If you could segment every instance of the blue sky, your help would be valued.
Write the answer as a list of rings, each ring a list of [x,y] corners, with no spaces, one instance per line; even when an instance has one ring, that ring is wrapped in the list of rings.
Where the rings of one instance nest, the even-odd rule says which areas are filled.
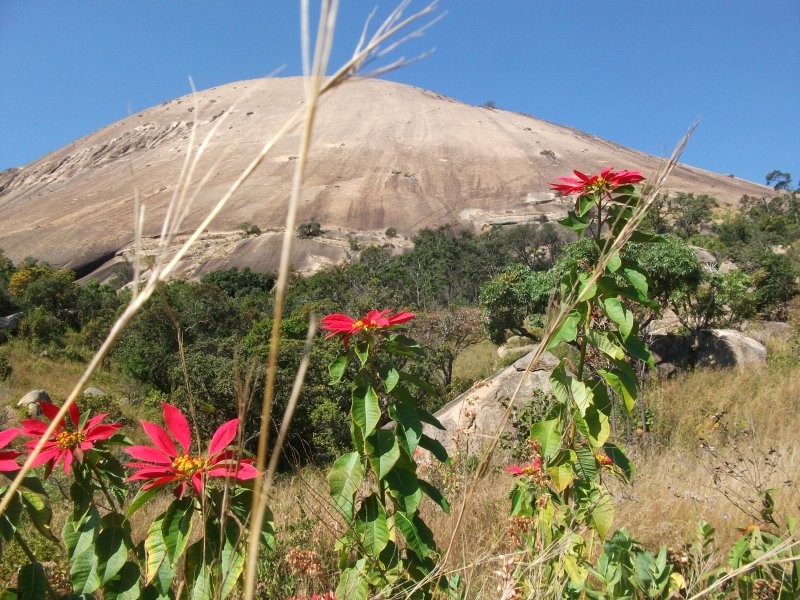
[[[435,47],[435,54],[385,78],[434,90],[473,105],[492,100],[498,106],[576,128],[654,154],[667,154],[695,117],[703,120],[683,158],[688,164],[761,182],[772,168],[791,172],[800,181],[800,46],[800,0],[594,0],[440,0],[440,11],[448,14],[420,39],[400,50],[408,56]],[[292,0],[244,1],[0,0],[0,169],[22,165],[81,136],[148,107],[188,93],[187,76],[192,75],[198,89],[265,75],[284,65],[283,75],[300,74],[298,4]],[[397,3],[384,1],[342,0],[332,65],[340,64],[351,53],[364,19],[374,5],[382,17]],[[425,5],[415,0],[411,9]]]

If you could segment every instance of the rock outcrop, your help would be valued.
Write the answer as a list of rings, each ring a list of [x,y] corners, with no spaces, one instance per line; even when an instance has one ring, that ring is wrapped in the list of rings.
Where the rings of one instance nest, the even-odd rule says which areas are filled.
[[[539,362],[529,374],[525,374],[534,352],[531,352],[493,375],[479,382],[435,413],[445,430],[440,430],[429,425],[424,425],[424,433],[442,443],[445,447],[452,448],[455,436],[465,435],[469,437],[470,448],[474,449],[490,439],[496,432],[510,401],[521,381],[520,390],[516,397],[516,405],[520,406],[531,399],[533,391],[539,389],[545,391],[550,391],[549,376],[558,363],[558,359],[550,353],[545,353]]]

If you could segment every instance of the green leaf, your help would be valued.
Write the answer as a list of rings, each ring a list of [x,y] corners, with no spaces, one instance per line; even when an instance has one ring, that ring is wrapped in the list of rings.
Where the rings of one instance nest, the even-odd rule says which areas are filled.
[[[393,367],[390,366],[381,370],[380,374],[386,393],[390,393],[396,386],[400,379],[400,373]]]
[[[359,386],[354,389],[352,394],[351,417],[360,429],[364,438],[368,437],[376,427],[381,415],[378,396],[374,389],[370,386]]]
[[[356,530],[361,537],[363,548],[369,556],[377,558],[389,541],[389,531],[385,512],[378,499],[377,494],[373,494],[364,499],[358,512],[355,524]]]
[[[395,421],[398,433],[398,441],[409,456],[411,458],[419,443],[422,433],[422,425],[413,407],[403,402],[398,402],[390,405],[389,410],[390,417]]]
[[[558,221],[559,224],[578,233],[584,230],[590,226],[589,220],[584,220],[575,213],[574,211],[570,210],[565,218]]]
[[[126,564],[128,555],[128,548],[125,542],[125,531],[120,527],[110,527],[103,529],[98,537],[95,550],[98,560],[98,570],[103,585],[118,575]]]
[[[609,259],[607,266],[608,271],[612,273],[616,272],[618,270],[622,263],[621,259],[618,252],[615,252]]]
[[[591,273],[581,273],[578,278],[579,284],[578,301],[583,302],[588,301],[596,295],[598,287],[597,282],[591,281]]]
[[[575,420],[576,426],[579,430],[587,439],[593,452],[599,449],[605,442],[611,433],[609,417],[594,406],[590,406],[583,415],[577,415]]]
[[[417,515],[410,519],[405,513],[397,511],[394,515],[395,523],[402,534],[409,548],[413,550],[420,558],[425,558],[430,554],[434,546],[433,536],[432,533],[421,519]]]
[[[164,515],[162,514],[151,524],[144,542],[144,547],[146,555],[146,584],[153,583],[155,588],[163,595],[167,593],[170,588],[176,570],[170,566],[162,532],[162,527]]]
[[[68,550],[68,557],[71,558],[92,549],[99,534],[100,517],[96,507],[91,506],[83,518],[76,521],[71,513],[66,519],[62,532],[62,538]]]
[[[365,441],[365,450],[370,463],[379,480],[384,479],[400,457],[400,449],[393,431],[380,429],[373,432]]]
[[[622,271],[624,276],[633,287],[643,298],[647,299],[648,287],[647,278],[645,274],[633,268],[625,267]]]
[[[158,487],[153,487],[146,490],[140,489],[131,502],[125,514],[127,518],[129,518],[159,492],[162,486],[156,486]]]
[[[447,451],[440,442],[424,434],[420,438],[419,446],[431,452],[440,462],[447,463],[449,459]]]
[[[578,326],[581,319],[581,314],[576,311],[573,311],[566,317],[547,346],[548,350],[553,349],[560,341],[569,342],[574,341],[577,336]]]
[[[540,453],[545,459],[549,459],[559,451],[561,444],[562,427],[560,418],[559,419],[546,420],[535,423],[531,428],[531,438],[536,440],[541,447]]]
[[[358,452],[352,452],[339,457],[334,463],[327,477],[334,505],[346,518],[350,518],[353,513],[354,496],[360,485],[363,477],[364,471]]]
[[[606,316],[617,324],[619,332],[626,339],[630,334],[634,324],[634,317],[632,312],[617,298],[605,298],[603,301]]]
[[[547,471],[551,478],[554,488],[560,493],[574,481],[574,471],[573,466],[575,462],[576,458],[575,452],[571,450],[561,450],[549,463]]]
[[[647,344],[643,341],[633,336],[631,336],[626,339],[624,344],[627,354],[644,362],[651,368],[655,368],[655,360]]]
[[[116,578],[103,586],[103,596],[105,600],[139,600],[142,596],[139,580],[140,580],[140,574],[139,567],[133,562],[126,562]]]
[[[612,527],[615,512],[613,502],[609,494],[603,491],[601,491],[596,503],[589,516],[589,523],[597,532],[601,537],[605,537]]]
[[[340,382],[346,371],[348,365],[347,354],[340,354],[328,365],[329,372],[331,379],[331,383],[336,383]]]
[[[622,359],[626,356],[624,349],[618,345],[611,332],[602,332],[594,330],[590,330],[586,332],[587,339],[590,344],[605,354],[610,358],[615,359]]]
[[[587,195],[583,195],[578,198],[576,215],[579,217],[584,217],[596,204],[596,203],[593,197]]]
[[[346,569],[342,571],[336,590],[336,597],[351,600],[367,600],[369,589],[368,582],[362,575],[359,568],[354,566]],[[363,560],[358,562],[362,564]]]
[[[593,398],[592,390],[585,384],[567,373],[565,363],[562,358],[562,360],[551,375],[550,380],[553,393],[559,401],[569,406],[573,401],[583,415],[587,408],[592,404]]]
[[[623,400],[627,411],[631,412],[636,402],[638,391],[638,384],[636,374],[628,364],[622,361],[615,361],[616,368],[609,370],[599,369],[598,372],[608,384]]]
[[[12,539],[21,519],[23,508],[20,494],[14,494],[11,499],[4,513],[0,517],[0,537],[6,540]],[[4,488],[2,496],[7,493]]]
[[[352,347],[362,366],[365,365],[369,358],[369,354],[370,348],[369,343],[365,340],[360,340],[351,346]]]
[[[42,600],[46,598],[46,586],[47,580],[43,565],[37,562],[27,564],[21,568],[18,577],[18,596],[19,600]]]
[[[406,463],[406,459],[401,458],[385,479],[389,493],[394,499],[403,511],[410,514],[417,510],[422,498],[422,492],[418,478],[414,469],[411,465]]]
[[[658,242],[663,242],[667,240],[661,235],[652,233],[648,233],[638,230],[634,230],[629,239],[630,241],[635,242],[645,243]]]
[[[31,520],[38,532],[51,541],[58,543],[57,539],[53,534],[50,526],[52,517],[52,511],[49,506],[44,497],[22,488],[20,492],[23,504]]]
[[[436,390],[431,384],[419,377],[404,371],[399,374],[403,381],[411,384],[423,391],[430,397],[437,398],[439,395]]]
[[[421,408],[417,407],[416,412],[422,422],[430,425],[440,430],[445,431],[446,429],[437,418],[427,411]]]
[[[450,505],[439,489],[427,481],[419,480],[419,485],[423,492],[437,504],[446,514],[450,514]]]
[[[239,579],[243,571],[245,562],[244,545],[240,535],[241,531],[236,522],[232,519],[228,518],[225,522],[224,537],[221,550],[220,559],[220,571],[222,579],[220,586],[220,590],[219,597],[222,599],[227,598],[236,588]]]
[[[391,336],[382,342],[381,348],[389,352],[403,356],[412,357],[425,357],[426,353],[416,341],[402,334],[397,334]]]
[[[99,562],[98,557],[95,553],[94,547],[91,547],[84,552],[74,554],[70,560],[70,576],[73,589],[76,594],[90,594],[99,589],[102,583],[101,578],[98,572]]]
[[[212,570],[210,565],[203,563],[204,547],[204,538],[190,545],[186,553],[185,576],[190,592],[187,600],[210,600],[212,596],[212,589],[211,582]],[[206,558],[211,560],[215,555],[215,548],[205,548]]]
[[[575,470],[579,479],[588,482],[594,482],[597,475],[598,469],[597,461],[594,454],[590,448],[586,446],[580,446],[575,448],[575,454],[577,458],[575,465]]]
[[[187,546],[191,532],[192,520],[194,510],[192,498],[185,498],[171,502],[162,520],[162,535],[168,558],[172,567],[176,566]]]
[[[626,455],[622,448],[613,443],[608,442],[604,445],[603,449],[606,455],[612,460],[614,464],[619,470],[623,480],[627,482],[631,481],[635,476],[635,466]]]

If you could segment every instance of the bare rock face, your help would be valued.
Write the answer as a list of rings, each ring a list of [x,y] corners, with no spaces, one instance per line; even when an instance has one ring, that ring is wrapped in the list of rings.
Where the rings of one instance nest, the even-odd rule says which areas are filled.
[[[33,390],[24,395],[18,402],[17,406],[25,409],[28,415],[34,417],[40,414],[40,407],[39,406],[41,402],[52,402],[46,391],[42,389]]]
[[[488,378],[478,382],[470,389],[434,413],[444,427],[443,431],[426,424],[423,433],[439,441],[446,447],[451,448],[454,444],[454,437],[464,435],[469,436],[471,449],[481,446],[494,435],[501,420],[518,385],[523,381],[515,403],[519,406],[531,399],[533,391],[537,389],[550,391],[549,376],[558,364],[558,359],[550,353],[545,353],[539,362],[529,374],[525,374],[534,352],[531,352]]]
[[[316,217],[325,233],[301,248],[292,261],[307,272],[347,256],[346,235],[362,234],[384,245],[383,231],[394,227],[402,240],[422,227],[449,223],[474,228],[560,218],[569,205],[553,198],[547,183],[576,169],[593,172],[608,165],[654,175],[660,159],[575,130],[509,111],[470,106],[427,90],[380,80],[356,80],[326,96],[318,113],[298,221]],[[19,169],[9,169],[0,176],[0,245],[15,262],[29,255],[77,271],[79,276],[90,274],[132,247],[134,192],[146,207],[145,242],[157,242],[167,204],[175,191],[187,151],[196,150],[206,134],[213,130],[208,150],[198,165],[190,192],[198,195],[184,223],[187,229],[195,227],[266,142],[303,103],[302,78],[265,78],[219,86],[151,108],[86,136]],[[215,269],[245,264],[255,270],[273,270],[277,264],[276,244],[283,226],[300,133],[294,130],[278,144],[221,214],[179,270],[182,276],[197,276],[196,271],[211,260]],[[735,204],[743,194],[758,196],[772,191],[764,186],[682,165],[667,183],[672,190],[714,195],[722,203]],[[242,241],[236,228],[245,221],[257,225],[264,234]],[[197,182],[208,174],[208,181],[201,187]]]
[[[741,371],[756,368],[766,367],[767,361],[767,351],[764,345],[736,330],[724,329],[716,329],[700,332],[697,337],[698,346],[697,355],[697,362],[700,366],[709,367],[734,367]]]

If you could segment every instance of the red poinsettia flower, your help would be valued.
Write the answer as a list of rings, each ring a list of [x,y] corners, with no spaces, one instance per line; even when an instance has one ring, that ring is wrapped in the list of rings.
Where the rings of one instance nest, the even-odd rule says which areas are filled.
[[[337,313],[327,315],[321,319],[321,328],[331,332],[324,338],[327,339],[340,334],[346,347],[351,335],[361,332],[368,332],[376,330],[384,330],[404,323],[414,318],[414,313],[406,312],[399,312],[393,315],[389,315],[392,309],[381,311],[371,310],[363,317],[357,320],[348,315]]]
[[[62,419],[31,465],[35,467],[47,463],[49,469],[53,469],[63,460],[64,473],[69,474],[74,460],[82,462],[84,452],[93,448],[96,442],[105,440],[112,436],[122,425],[118,424],[100,424],[108,414],[99,414],[91,418],[81,427],[81,415],[76,403],[69,406],[68,412],[72,426],[71,430],[66,427],[65,419]],[[38,419],[28,419],[21,422],[23,428],[21,433],[29,437],[40,438],[44,435],[48,427],[48,423]],[[42,401],[39,405],[42,412],[48,421],[53,421],[60,410],[54,404]],[[25,446],[32,450],[38,444],[38,439],[27,441]]]
[[[0,451],[0,471],[1,472],[17,471],[20,468],[15,459],[21,455],[21,453],[13,450]],[[11,443],[21,431],[19,429],[11,428],[0,432],[0,450],[1,450]]]
[[[560,192],[565,196],[576,193],[580,195],[595,192],[608,192],[622,185],[641,182],[645,179],[640,172],[623,170],[618,172],[613,172],[611,167],[607,167],[599,173],[587,176],[579,171],[573,171],[577,178],[563,177],[558,180],[565,183],[550,183],[551,190]]]
[[[539,473],[542,468],[542,461],[541,456],[536,456],[531,463],[520,465],[512,465],[507,467],[506,471],[511,474],[516,476],[527,475],[533,475]]]
[[[258,471],[251,465],[252,459],[237,460],[233,451],[225,450],[237,435],[239,419],[234,419],[221,425],[213,435],[205,456],[192,455],[189,451],[191,444],[191,432],[188,422],[178,408],[166,403],[162,403],[164,422],[181,449],[179,453],[171,437],[160,425],[146,421],[140,421],[143,428],[152,441],[155,447],[145,446],[131,446],[125,449],[130,455],[142,462],[133,462],[126,465],[138,470],[127,480],[148,480],[142,489],[146,489],[177,482],[174,492],[177,497],[183,497],[190,484],[199,496],[202,492],[205,477],[228,477],[240,480],[247,480],[257,477]]]

